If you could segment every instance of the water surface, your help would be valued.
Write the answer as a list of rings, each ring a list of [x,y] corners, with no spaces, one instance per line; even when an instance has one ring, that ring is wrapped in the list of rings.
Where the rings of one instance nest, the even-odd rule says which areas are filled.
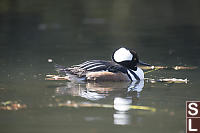
[[[92,83],[74,84],[63,81],[45,81],[45,74],[55,74],[53,64],[48,62],[48,59],[53,59],[56,63],[67,66],[80,63],[87,60],[96,59],[110,60],[113,50],[121,46],[125,46],[136,50],[143,61],[156,65],[173,66],[179,65],[188,66],[199,66],[200,34],[199,1],[182,1],[181,3],[174,1],[165,2],[140,0],[114,1],[58,1],[25,1],[21,0],[11,1],[2,0],[0,3],[1,7],[0,12],[0,72],[1,76],[0,81],[0,97],[1,107],[7,101],[16,104],[27,105],[23,108],[16,111],[0,110],[0,130],[2,133],[19,132],[81,132],[85,133],[102,132],[153,132],[164,132],[181,133],[185,132],[185,102],[188,100],[200,100],[199,96],[200,92],[199,87],[199,69],[191,70],[162,70],[154,71],[145,75],[145,77],[157,79],[160,78],[173,78],[189,79],[189,83],[178,84],[156,83],[145,82],[137,88],[131,87],[129,83]],[[120,98],[124,102],[129,105],[145,106],[155,108],[156,112],[132,109],[128,110],[119,110],[118,108],[98,107],[62,107],[58,104],[75,103],[86,104],[106,104],[113,105],[115,100]]]

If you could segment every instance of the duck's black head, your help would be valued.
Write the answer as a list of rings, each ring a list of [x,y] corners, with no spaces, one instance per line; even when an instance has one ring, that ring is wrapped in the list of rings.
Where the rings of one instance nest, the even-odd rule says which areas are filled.
[[[142,63],[139,61],[139,58],[137,54],[134,50],[130,50],[126,48],[122,47],[120,48],[115,51],[114,52],[112,56],[112,60],[117,63],[125,67],[133,70],[137,70],[137,64],[139,63],[143,65],[148,65],[150,64]]]

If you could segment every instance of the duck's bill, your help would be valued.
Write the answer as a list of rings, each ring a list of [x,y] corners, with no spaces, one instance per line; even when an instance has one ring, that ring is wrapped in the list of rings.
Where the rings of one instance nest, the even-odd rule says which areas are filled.
[[[140,62],[137,64],[147,66],[153,66],[150,64],[146,63],[142,61],[138,61]]]

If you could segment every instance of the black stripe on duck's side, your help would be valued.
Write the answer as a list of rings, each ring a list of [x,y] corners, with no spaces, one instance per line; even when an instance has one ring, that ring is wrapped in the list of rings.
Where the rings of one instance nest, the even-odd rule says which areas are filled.
[[[89,71],[90,71],[105,70],[106,70],[106,69],[108,66],[108,62],[104,61],[106,62],[102,62],[101,60],[90,60],[92,61],[87,61],[82,63],[82,64],[71,66],[70,69],[77,68],[77,69],[81,69]]]
[[[133,81],[132,77],[130,76],[133,75],[136,80],[140,80],[140,78],[138,76],[134,71],[131,70],[127,70],[127,75],[128,75],[128,77],[131,79],[131,81]],[[129,74],[130,71],[130,74]],[[132,74],[130,75],[130,74]]]
[[[86,76],[84,75],[88,72],[105,71],[111,72],[118,73],[118,72],[127,73],[127,69],[124,67],[116,63],[111,61],[95,60],[90,60],[92,61],[88,61],[81,63],[83,64],[75,65],[74,65],[70,67],[66,68],[62,66],[58,65],[55,66],[57,71],[61,73],[77,75],[82,76]]]

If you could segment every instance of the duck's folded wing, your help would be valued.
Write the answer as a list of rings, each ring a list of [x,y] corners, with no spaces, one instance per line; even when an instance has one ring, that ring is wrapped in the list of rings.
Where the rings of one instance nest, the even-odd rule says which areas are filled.
[[[67,68],[63,66],[57,65],[55,65],[56,71],[59,71],[57,72],[67,74],[78,75],[80,77],[85,76],[87,72],[93,72],[104,71],[117,73],[118,72],[126,73],[127,71],[127,69],[118,64],[115,63],[110,61],[98,60],[89,60],[91,61],[87,61],[82,63],[78,65],[74,65],[70,67]]]

